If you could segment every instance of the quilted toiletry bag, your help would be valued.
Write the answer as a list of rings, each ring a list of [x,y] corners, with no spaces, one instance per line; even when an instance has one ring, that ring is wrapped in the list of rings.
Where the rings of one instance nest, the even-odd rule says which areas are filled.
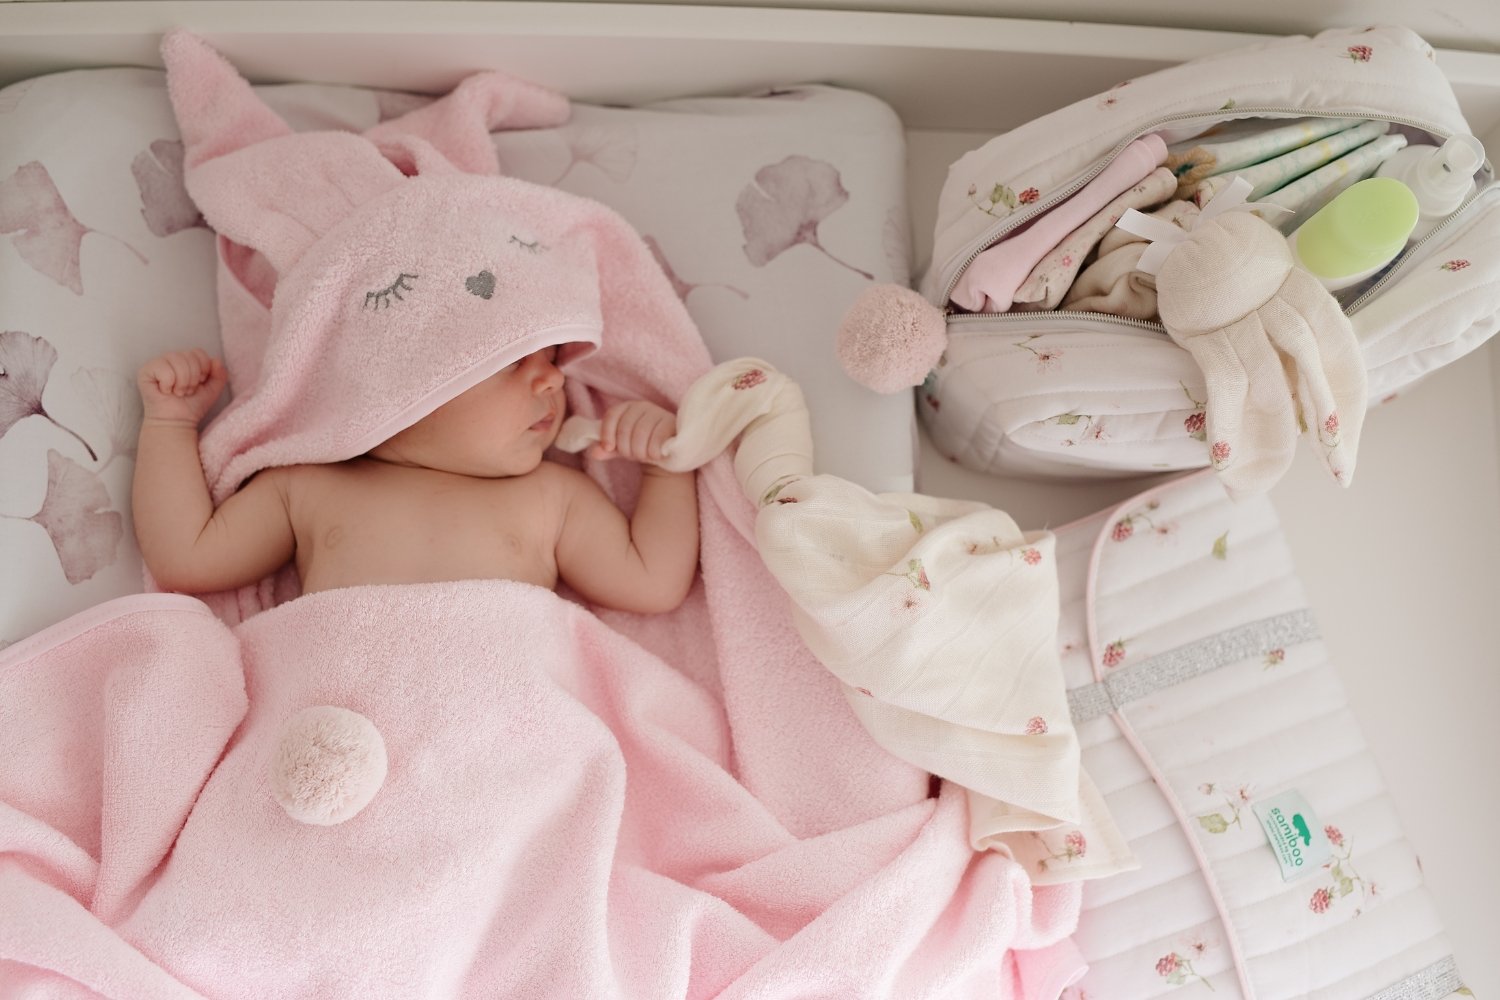
[[[1243,119],[1341,119],[1382,121],[1412,144],[1440,145],[1449,137],[1471,131],[1429,45],[1406,28],[1385,26],[1280,39],[1203,58],[1129,81],[994,138],[953,164],[940,198],[932,266],[920,284],[923,297],[943,312],[942,348],[920,388],[916,406],[939,452],[974,470],[1044,477],[1101,477],[1208,466],[1211,454],[1204,435],[1205,377],[1195,362],[1159,322],[1064,308],[1047,311],[965,312],[952,304],[953,289],[978,256],[1079,191],[1137,138],[1155,132],[1172,142]],[[1371,405],[1481,345],[1500,325],[1500,187],[1487,160],[1476,170],[1474,192],[1434,230],[1409,246],[1373,284],[1339,300],[1355,332],[1366,371]]]

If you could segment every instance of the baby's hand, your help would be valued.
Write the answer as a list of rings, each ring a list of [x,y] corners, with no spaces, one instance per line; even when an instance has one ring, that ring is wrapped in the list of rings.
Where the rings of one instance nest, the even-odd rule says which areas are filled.
[[[219,398],[227,383],[227,372],[223,364],[200,349],[171,352],[147,362],[139,371],[137,381],[146,420],[189,423],[196,426]]]
[[[647,401],[631,401],[614,405],[606,412],[601,421],[599,442],[590,448],[588,453],[590,457],[602,459],[624,458],[643,463],[656,464],[663,459],[662,445],[676,434],[676,419],[672,412]]]

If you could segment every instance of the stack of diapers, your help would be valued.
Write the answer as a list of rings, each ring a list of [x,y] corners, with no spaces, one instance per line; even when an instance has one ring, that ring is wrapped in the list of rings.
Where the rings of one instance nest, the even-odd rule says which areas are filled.
[[[62,73],[24,81],[0,91],[0,454],[0,542],[9,570],[0,579],[0,647],[83,609],[142,589],[142,567],[130,527],[130,486],[140,410],[134,375],[143,362],[169,349],[197,347],[219,354],[213,238],[182,186],[182,147],[159,70],[109,69]],[[890,107],[866,94],[802,85],[739,98],[677,100],[641,108],[575,107],[573,119],[561,128],[494,134],[505,173],[591,197],[617,209],[641,232],[719,360],[750,353],[771,360],[807,387],[825,466],[873,489],[911,488],[913,417],[905,401],[873,394],[844,375],[832,350],[815,346],[870,281],[908,281],[903,133]],[[363,129],[427,102],[429,97],[348,87],[297,84],[255,88],[295,129]]]
[[[1204,136],[1184,140],[1170,149],[1167,164],[1177,180],[1176,195],[1202,207],[1227,186],[1234,176],[1244,176],[1253,185],[1249,196],[1286,209],[1287,213],[1280,216],[1287,228],[1355,181],[1368,176],[1408,142],[1403,134],[1391,134],[1391,122],[1311,117],[1286,123],[1244,119],[1211,128]]]
[[[1276,40],[1202,59],[1135,79],[994,138],[953,164],[939,201],[933,261],[918,294],[872,289],[845,320],[839,347],[852,376],[883,392],[920,384],[916,407],[940,453],[972,469],[1039,477],[1086,478],[1212,467],[1236,496],[1262,492],[1284,472],[1299,434],[1310,442],[1343,486],[1351,482],[1364,410],[1483,343],[1500,324],[1500,190],[1489,162],[1479,164],[1470,196],[1375,276],[1334,296],[1294,264],[1284,238],[1330,199],[1408,145],[1437,145],[1472,132],[1427,43],[1403,27],[1379,27]]]
[[[1426,1000],[1464,991],[1433,903],[1320,636],[1272,506],[1263,496],[1232,503],[1210,472],[1177,479],[1055,533],[1061,596],[1061,660],[1084,767],[1094,779],[1141,868],[1086,884],[1077,941],[1091,968],[1067,998],[1189,996],[1275,1000],[1295,997]],[[1050,868],[1090,864],[1093,844],[1050,837],[1040,863]]]

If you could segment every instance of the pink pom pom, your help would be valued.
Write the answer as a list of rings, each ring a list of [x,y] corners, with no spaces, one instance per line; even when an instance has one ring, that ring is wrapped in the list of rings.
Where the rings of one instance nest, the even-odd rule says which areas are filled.
[[[375,726],[361,714],[333,706],[318,706],[300,710],[285,725],[270,767],[270,786],[274,797],[294,820],[315,825],[332,825],[351,819],[371,801],[387,775],[387,760],[384,742]]]
[[[922,383],[928,373],[937,363],[948,341],[944,314],[914,291],[897,285],[877,284],[866,289],[854,302],[845,316],[838,333],[837,348],[842,365],[851,378],[876,392],[893,393]]]

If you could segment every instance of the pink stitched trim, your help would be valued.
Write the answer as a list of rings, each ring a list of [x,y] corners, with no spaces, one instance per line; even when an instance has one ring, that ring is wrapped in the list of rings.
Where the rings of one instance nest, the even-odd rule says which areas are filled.
[[[600,328],[586,324],[568,324],[536,332],[509,344],[433,390],[378,426],[372,428],[354,446],[353,455],[361,455],[427,415],[440,406],[493,375],[508,364],[544,348],[565,343],[585,343],[597,348],[601,333]]]
[[[361,455],[418,421],[446,402],[488,378],[510,363],[546,347],[571,343],[587,344],[591,352],[600,345],[601,328],[592,324],[570,323],[534,332],[519,340],[507,344],[435,388],[378,425],[367,429],[364,434],[343,449],[345,453],[341,458],[329,457],[325,461],[336,461]],[[247,456],[254,456],[254,472],[276,462],[264,462],[264,447],[255,447],[231,457],[210,485],[211,495],[221,503],[249,477]]]
[[[1256,994],[1249,980],[1247,964],[1231,918],[1207,858],[1187,816],[1165,777],[1138,738],[1121,711],[1116,709],[1109,714],[1162,793],[1187,839],[1225,932],[1225,937],[1243,996],[1252,999]],[[1108,527],[1129,507],[1137,506],[1145,499],[1199,477],[1216,474],[1213,469],[1208,468],[1174,479],[1133,496],[1111,510],[1096,538],[1090,554],[1085,593],[1086,635],[1089,647],[1090,663],[1096,682],[1102,682],[1104,677],[1095,621],[1095,595],[1098,571],[1104,544],[1109,537]]]
[[[66,644],[84,633],[119,617],[153,610],[197,613],[217,621],[211,610],[200,599],[177,593],[151,593],[131,595],[113,599],[75,614],[0,651],[0,670],[8,669],[48,651]]]

